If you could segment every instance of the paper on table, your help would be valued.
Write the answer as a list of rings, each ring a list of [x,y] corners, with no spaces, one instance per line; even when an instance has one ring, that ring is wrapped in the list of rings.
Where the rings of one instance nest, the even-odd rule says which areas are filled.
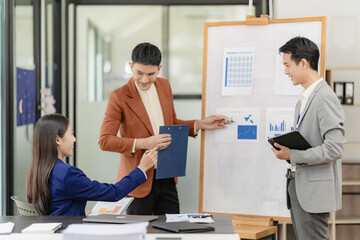
[[[93,208],[91,214],[89,214],[89,216],[93,216],[101,214],[106,214],[119,215],[125,213],[125,211],[130,204],[133,200],[135,198],[131,197],[126,197],[116,202],[106,202],[98,201]]]
[[[33,233],[37,234],[40,233],[49,234],[53,233],[60,228],[61,228],[62,224],[63,223],[34,223],[29,226],[23,229],[22,229],[21,233]]]
[[[7,234],[11,234],[13,230],[15,224],[12,222],[9,222],[5,223],[1,223],[0,226],[0,234],[2,235]]]
[[[198,217],[201,216],[208,216],[208,214],[204,214],[192,213],[190,214],[165,214],[166,216],[166,222],[187,222],[208,223],[212,223],[214,222],[212,218],[213,217]],[[194,216],[195,216],[195,218],[191,217]]]
[[[96,239],[96,240],[100,239],[104,240],[111,239],[117,239],[121,236],[128,240],[136,240],[143,239],[147,231],[148,222],[144,222],[140,223],[126,224],[121,225],[117,224],[71,224],[62,232],[63,236],[63,240],[84,239],[89,240]]]
[[[188,214],[165,214],[166,216],[166,222],[183,222],[181,221],[188,222],[189,220],[189,219],[187,215]]]
[[[212,223],[214,222],[211,216],[212,215],[206,214],[188,214],[189,220],[189,222],[194,223]]]

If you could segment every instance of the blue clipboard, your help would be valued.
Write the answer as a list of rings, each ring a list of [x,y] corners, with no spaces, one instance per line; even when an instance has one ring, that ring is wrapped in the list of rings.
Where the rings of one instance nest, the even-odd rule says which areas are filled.
[[[160,179],[178,177],[186,175],[186,165],[187,151],[189,131],[189,125],[174,125],[170,126],[160,126],[159,134],[170,134],[172,139],[170,145],[165,149],[158,152],[157,168],[156,173],[156,179]]]

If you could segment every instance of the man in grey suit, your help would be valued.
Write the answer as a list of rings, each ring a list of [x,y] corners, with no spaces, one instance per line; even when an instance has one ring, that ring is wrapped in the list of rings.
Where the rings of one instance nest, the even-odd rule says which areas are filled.
[[[289,76],[295,85],[301,84],[304,88],[295,109],[294,128],[300,132],[312,147],[304,151],[291,149],[278,144],[272,150],[279,160],[290,160],[291,166],[287,173],[288,183],[287,189],[288,197],[288,207],[291,212],[291,217],[297,240],[308,240],[329,239],[329,230],[328,221],[330,216],[329,212],[341,209],[342,204],[341,200],[342,194],[342,173],[341,160],[345,141],[344,118],[344,112],[338,99],[333,91],[318,73],[319,50],[315,43],[305,37],[294,37],[280,48],[279,52],[283,54],[283,63],[285,67],[285,74]]]

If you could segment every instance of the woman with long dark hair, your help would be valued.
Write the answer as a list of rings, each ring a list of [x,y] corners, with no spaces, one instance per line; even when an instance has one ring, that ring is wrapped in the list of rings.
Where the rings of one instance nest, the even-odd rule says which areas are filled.
[[[28,201],[36,205],[40,211],[42,215],[85,215],[85,208],[87,200],[100,201],[117,201],[124,197],[138,186],[146,181],[146,172],[156,164],[157,154],[154,148],[144,154],[140,163],[135,169],[117,183],[113,184],[100,183],[96,181],[91,181],[81,170],[62,161],[64,157],[72,156],[73,152],[73,146],[76,140],[71,127],[67,118],[59,114],[52,114],[43,116],[39,119],[34,128],[33,145],[33,158],[30,167],[27,182],[27,193]]]

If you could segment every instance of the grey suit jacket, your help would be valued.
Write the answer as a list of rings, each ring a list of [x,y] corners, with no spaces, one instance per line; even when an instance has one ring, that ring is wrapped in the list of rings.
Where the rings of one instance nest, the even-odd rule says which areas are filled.
[[[342,173],[341,160],[343,152],[343,146],[345,142],[344,117],[344,111],[335,94],[325,81],[320,81],[310,96],[306,104],[302,114],[302,119],[298,125],[297,129],[310,144],[313,147],[304,151],[290,149],[290,161],[292,166],[296,165],[295,184],[297,197],[300,204],[305,211],[312,213],[318,213],[335,211],[342,208]],[[296,106],[294,120],[294,128],[296,128],[297,121],[301,104],[300,99]]]

